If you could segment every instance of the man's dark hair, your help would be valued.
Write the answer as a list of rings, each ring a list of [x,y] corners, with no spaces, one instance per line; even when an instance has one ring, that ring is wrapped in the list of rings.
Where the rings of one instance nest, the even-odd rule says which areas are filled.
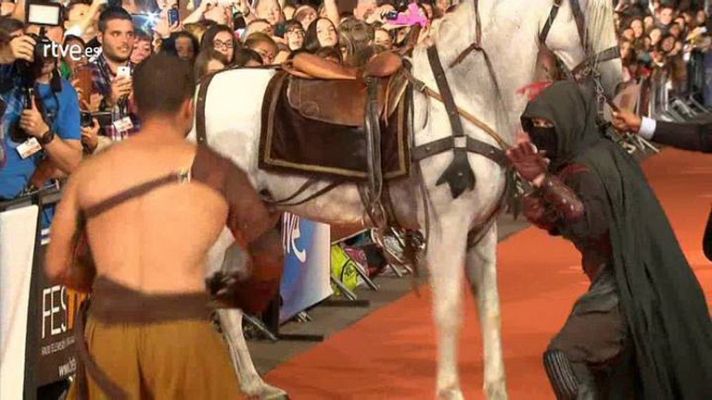
[[[126,20],[133,23],[131,16],[127,11],[122,8],[118,7],[109,7],[103,11],[100,15],[98,25],[99,30],[102,34],[105,32],[108,22],[114,20]]]
[[[66,5],[65,10],[65,14],[68,18],[69,12],[77,5],[85,5],[90,6],[91,4],[91,0],[72,0]]]
[[[195,89],[195,81],[191,64],[187,61],[166,53],[160,53],[150,57],[135,68],[132,85],[139,115],[143,118],[155,115],[173,115],[177,113],[184,102],[193,97]]]
[[[3,38],[9,41],[9,35],[13,32],[20,30],[25,30],[25,24],[21,21],[8,17],[0,17],[0,38]]]

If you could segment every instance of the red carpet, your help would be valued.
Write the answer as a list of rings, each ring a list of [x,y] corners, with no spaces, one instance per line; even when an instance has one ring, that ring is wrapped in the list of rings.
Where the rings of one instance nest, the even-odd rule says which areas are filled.
[[[435,343],[429,293],[425,291],[425,295],[419,298],[411,294],[377,311],[345,330],[329,338],[325,342],[285,363],[268,374],[267,381],[288,391],[292,399],[434,399],[435,373]],[[587,281],[581,271],[578,252],[564,240],[550,237],[540,230],[529,228],[499,244],[499,281],[502,309],[502,328],[509,395],[513,399],[550,399],[554,398],[540,363],[541,355],[551,336],[555,334],[563,323],[574,301],[587,288]],[[673,150],[667,150],[645,162],[644,169],[662,203],[688,258],[703,286],[708,299],[712,299],[712,267],[702,254],[701,239],[712,198],[712,157]],[[482,398],[482,349],[474,302],[468,291],[461,347],[460,371],[466,398]]]

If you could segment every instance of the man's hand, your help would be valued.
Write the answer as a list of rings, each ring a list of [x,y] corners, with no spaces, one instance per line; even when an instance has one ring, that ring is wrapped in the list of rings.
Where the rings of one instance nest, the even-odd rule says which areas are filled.
[[[26,133],[36,138],[39,138],[49,130],[49,126],[45,122],[34,101],[32,101],[32,109],[26,109],[22,112],[19,125]]]
[[[90,153],[93,153],[96,149],[98,145],[98,134],[100,127],[98,122],[95,118],[92,119],[93,125],[88,127],[81,127],[81,141],[84,146],[88,149]]]
[[[546,172],[548,167],[548,163],[544,156],[544,152],[537,152],[535,146],[529,142],[523,142],[506,151],[506,155],[522,178],[530,182],[541,181]]]
[[[120,77],[115,79],[112,83],[111,88],[111,95],[109,101],[112,106],[117,104],[120,99],[128,97],[132,90],[132,82],[131,78],[125,77]]]
[[[31,36],[23,35],[14,38],[7,44],[0,47],[0,64],[10,64],[17,60],[24,60],[29,62],[33,62],[34,47],[36,42]]]
[[[624,132],[629,132],[638,133],[640,129],[642,121],[641,117],[631,112],[624,110],[620,110],[613,113],[613,119],[612,123],[615,128],[619,131]]]

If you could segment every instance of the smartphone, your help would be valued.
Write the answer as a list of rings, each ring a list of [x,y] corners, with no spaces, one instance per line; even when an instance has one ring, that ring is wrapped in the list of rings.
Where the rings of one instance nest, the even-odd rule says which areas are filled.
[[[178,8],[174,6],[168,10],[167,14],[169,26],[173,26],[175,24],[180,22],[180,19],[179,12]]]
[[[130,78],[131,76],[131,70],[129,66],[119,66],[117,69],[117,78],[121,78],[123,77]]]

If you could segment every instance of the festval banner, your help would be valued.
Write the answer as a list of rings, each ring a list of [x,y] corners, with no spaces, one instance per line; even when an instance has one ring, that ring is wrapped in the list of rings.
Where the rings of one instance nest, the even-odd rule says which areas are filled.
[[[33,205],[0,213],[0,399],[22,399],[25,380],[26,339],[27,335],[29,303],[36,234],[39,208]]]
[[[300,312],[330,296],[332,292],[330,284],[330,225],[310,221],[289,213],[283,213],[283,244],[285,252],[285,263],[280,292],[282,300],[280,311],[280,323],[284,322]]]
[[[73,328],[80,303],[85,297],[62,286],[50,284],[44,272],[43,261],[48,239],[48,231],[44,230],[39,238],[37,228],[39,208],[36,204],[0,213],[0,339],[1,344],[0,399],[35,398],[38,387],[63,380],[75,372],[77,363],[74,345]]]

